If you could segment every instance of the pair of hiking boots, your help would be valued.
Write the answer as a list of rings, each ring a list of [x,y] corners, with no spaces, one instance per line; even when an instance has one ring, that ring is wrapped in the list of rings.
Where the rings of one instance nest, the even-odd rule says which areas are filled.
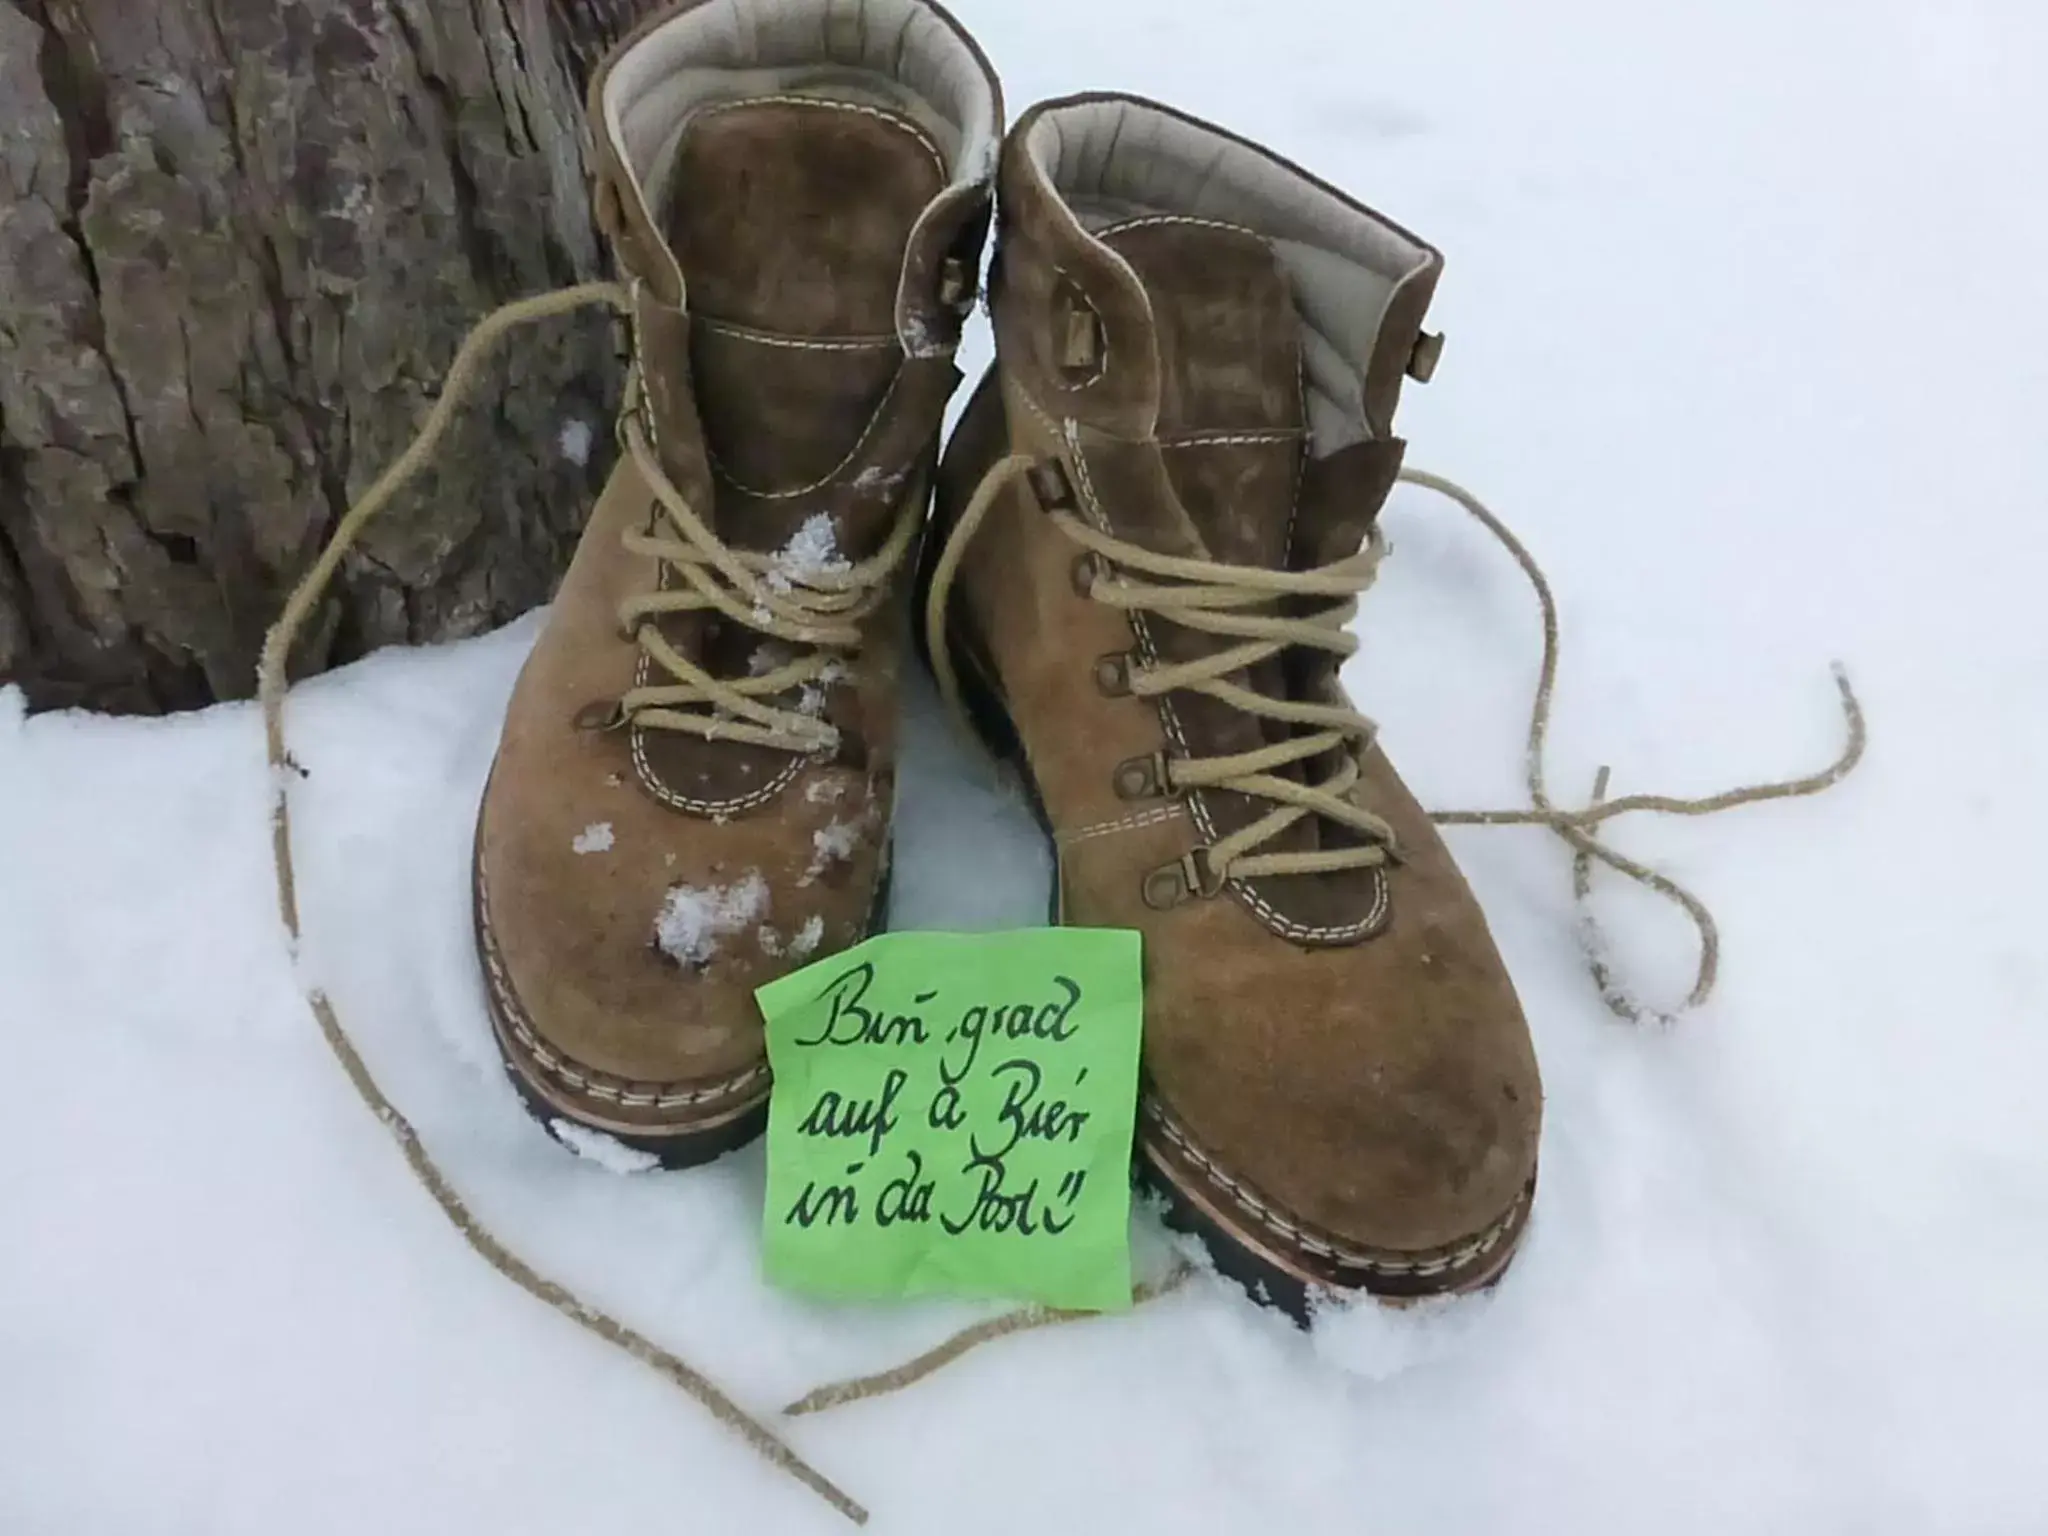
[[[1428,244],[1271,152],[1163,106],[1125,95],[1081,95],[1034,106],[1004,138],[999,83],[974,39],[928,0],[695,0],[650,20],[612,53],[590,89],[597,214],[628,290],[634,353],[618,461],[512,698],[475,836],[475,927],[497,1039],[513,1081],[536,1113],[687,1165],[740,1145],[763,1127],[770,1082],[754,988],[874,932],[888,883],[901,679],[914,642],[994,751],[1017,767],[1057,850],[1057,921],[1140,930],[1146,966],[1140,1164],[1227,1271],[1292,1309],[1326,1288],[1413,1295],[1483,1285],[1503,1270],[1528,1219],[1542,1096],[1527,1027],[1480,910],[1442,843],[1337,682],[1351,618],[1382,550],[1374,521],[1402,463],[1393,420],[1405,378],[1428,378],[1439,342],[1422,328],[1442,259]],[[1000,215],[988,293],[998,349],[940,461],[938,443],[993,210]]]

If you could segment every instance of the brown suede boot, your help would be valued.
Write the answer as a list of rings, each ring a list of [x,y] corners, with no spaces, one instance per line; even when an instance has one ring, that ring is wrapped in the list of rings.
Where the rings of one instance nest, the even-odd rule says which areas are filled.
[[[651,20],[615,51],[591,86],[597,213],[633,293],[635,365],[617,465],[512,698],[476,833],[475,922],[497,1037],[512,1078],[536,1113],[574,1143],[577,1126],[602,1131],[677,1165],[713,1156],[760,1129],[769,1079],[753,988],[867,934],[883,902],[894,779],[901,625],[961,323],[972,304],[1001,124],[998,83],[973,40],[926,0],[695,0]]]
[[[1480,909],[1442,842],[1337,684],[1350,619],[1382,549],[1374,521],[1402,461],[1392,424],[1403,376],[1427,377],[1439,342],[1421,329],[1442,258],[1414,236],[1266,151],[1153,103],[1093,95],[1038,106],[1012,132],[1001,160],[1001,238],[992,288],[999,364],[975,396],[942,469],[928,623],[936,670],[1025,769],[1056,842],[1063,921],[1140,929],[1145,936],[1147,1097],[1140,1119],[1141,1160],[1226,1269],[1297,1313],[1324,1287],[1410,1295],[1478,1286],[1502,1272],[1524,1227],[1534,1186],[1541,1091],[1527,1028]]]

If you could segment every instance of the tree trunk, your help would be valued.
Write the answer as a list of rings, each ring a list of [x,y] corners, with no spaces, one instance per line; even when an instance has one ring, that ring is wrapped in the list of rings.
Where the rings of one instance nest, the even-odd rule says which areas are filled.
[[[653,0],[0,0],[0,681],[23,684],[33,708],[74,704],[153,712],[250,694],[262,632],[348,502],[403,449],[467,327],[499,301],[594,276],[604,260],[587,215],[580,91],[593,61]],[[609,455],[617,368],[611,323],[596,314],[514,342],[431,472],[366,537],[301,664],[318,668],[384,644],[476,634],[548,598]]]

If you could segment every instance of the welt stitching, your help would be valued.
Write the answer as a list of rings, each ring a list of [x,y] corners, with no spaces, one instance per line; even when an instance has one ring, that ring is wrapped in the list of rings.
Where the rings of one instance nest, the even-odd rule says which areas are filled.
[[[600,1100],[633,1108],[681,1108],[730,1098],[768,1075],[768,1067],[759,1064],[703,1088],[679,1089],[660,1083],[637,1085],[575,1064],[540,1040],[513,987],[498,946],[491,917],[488,878],[480,859],[474,877],[487,979],[508,1029],[545,1071],[573,1089]]]
[[[1319,1238],[1296,1224],[1243,1183],[1223,1172],[1154,1101],[1147,1101],[1147,1114],[1159,1130],[1203,1175],[1228,1194],[1260,1224],[1312,1254],[1346,1266],[1389,1275],[1434,1276],[1465,1265],[1493,1250],[1507,1234],[1527,1198],[1526,1188],[1499,1219],[1470,1241],[1428,1257],[1400,1259]]]

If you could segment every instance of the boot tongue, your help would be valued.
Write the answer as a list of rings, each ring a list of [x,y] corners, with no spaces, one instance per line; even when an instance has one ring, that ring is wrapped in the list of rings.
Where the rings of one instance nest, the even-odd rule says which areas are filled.
[[[1192,218],[1150,217],[1106,231],[1101,238],[1133,268],[1151,303],[1161,374],[1158,432],[1170,480],[1208,556],[1223,562],[1272,568],[1285,565],[1305,442],[1303,411],[1301,325],[1289,283],[1269,243],[1249,231]]]
[[[670,242],[685,276],[692,318],[691,359],[698,410],[709,452],[722,473],[717,518],[721,535],[742,548],[783,548],[821,507],[818,495],[775,496],[823,481],[859,443],[903,361],[895,336],[896,301],[906,248],[920,215],[945,186],[945,168],[934,141],[909,119],[883,109],[823,98],[780,95],[708,106],[688,119],[678,144],[670,186]],[[891,509],[879,502],[850,516],[866,526],[838,529],[845,553],[863,554],[881,538]]]
[[[1300,320],[1288,281],[1269,243],[1249,231],[1202,220],[1150,217],[1105,232],[1102,238],[1132,266],[1151,301],[1161,376],[1158,434],[1167,476],[1187,516],[1189,533],[1209,557],[1232,565],[1285,568],[1306,450]],[[1288,727],[1199,693],[1175,695],[1180,730],[1196,756],[1254,750],[1287,737]],[[1153,631],[1168,660],[1189,660],[1232,643],[1194,630],[1161,623]],[[1217,790],[1206,799],[1219,831],[1236,830],[1271,808],[1269,803]],[[1276,657],[1233,679],[1271,698],[1287,696],[1285,664]],[[1267,844],[1267,852],[1315,848],[1318,828],[1311,817]],[[1279,770],[1299,780],[1300,768]]]

